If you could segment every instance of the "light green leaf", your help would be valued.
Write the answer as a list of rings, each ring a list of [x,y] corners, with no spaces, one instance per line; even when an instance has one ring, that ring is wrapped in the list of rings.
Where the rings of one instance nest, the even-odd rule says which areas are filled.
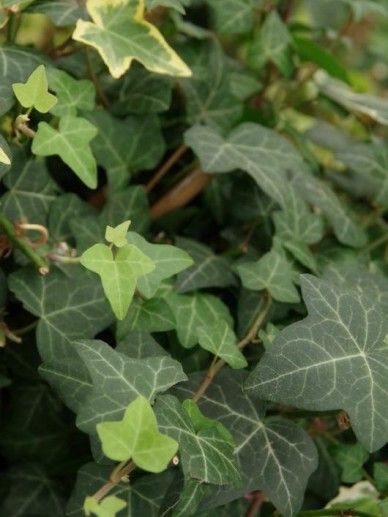
[[[97,184],[97,166],[89,145],[91,140],[97,135],[97,129],[85,119],[69,116],[60,119],[58,131],[45,122],[39,122],[38,130],[32,144],[32,152],[39,156],[47,156],[58,155],[77,175],[89,188],[96,188]]]
[[[9,148],[7,143],[4,138],[0,135],[0,177],[3,173],[3,169],[4,165],[8,167],[11,163],[11,156]]]
[[[315,73],[315,80],[322,93],[337,102],[350,111],[364,114],[383,125],[388,125],[388,101],[387,99],[364,93],[357,93],[344,83],[338,80],[332,78],[322,71]]]
[[[196,432],[188,414],[182,407],[179,401],[174,396],[166,395],[158,397],[155,407],[155,411],[160,429],[165,433],[178,441],[182,467],[185,477],[219,485],[231,484],[236,485],[240,480],[240,475],[234,459],[233,448],[224,438],[215,427],[204,428]]]
[[[118,249],[115,255],[109,247],[103,244],[96,244],[83,253],[80,263],[86,268],[96,273],[100,276],[104,291],[111,305],[113,311],[118,320],[122,320],[126,315],[137,285],[138,278],[151,272],[155,267],[153,261],[141,252],[136,246],[130,245],[126,245]]]
[[[342,482],[352,484],[358,482],[364,477],[363,464],[367,461],[369,454],[361,444],[358,443],[353,445],[339,444],[334,448],[334,456],[336,463],[340,466],[342,471],[341,478]]]
[[[211,328],[199,328],[198,333],[198,338],[200,346],[206,350],[212,353],[216,356],[222,359],[233,368],[243,368],[247,366],[247,362],[237,346],[237,339],[233,331],[227,323],[221,320]]]
[[[352,286],[329,282],[307,275],[302,277],[302,293],[310,315],[306,319],[282,330],[248,380],[247,390],[266,399],[318,411],[343,409],[347,412],[358,440],[370,451],[376,450],[384,445],[388,439],[388,414],[386,381],[388,350],[386,338],[388,331],[388,324],[379,301],[367,291],[363,292]]]
[[[84,402],[78,414],[77,425],[83,431],[93,435],[96,430],[96,424],[109,420],[116,421],[121,419],[127,406],[140,395],[146,398],[152,402],[157,393],[163,392],[177,383],[187,379],[180,364],[166,355],[159,357],[151,357],[144,359],[134,359],[116,351],[101,341],[79,341],[74,344],[76,350],[86,365],[93,383],[93,389]]]
[[[231,285],[236,285],[236,279],[228,262],[225,258],[215,255],[213,251],[207,246],[199,242],[189,239],[178,237],[176,240],[177,245],[187,251],[194,260],[194,264],[189,268],[179,274],[177,279],[176,286],[178,292],[183,293],[188,292],[207,287],[225,287]]]
[[[25,153],[19,149],[15,149],[12,166],[3,181],[8,190],[3,196],[1,206],[2,212],[10,219],[15,222],[23,220],[30,223],[47,225],[47,215],[52,202],[56,199],[56,195],[58,188],[48,173],[44,162],[40,159],[31,159],[27,160]]]
[[[149,472],[158,473],[166,469],[169,463],[178,450],[178,443],[173,439],[159,432],[155,415],[150,403],[145,397],[139,396],[126,409],[122,420],[113,422],[102,422],[97,425],[97,430],[105,455],[111,459],[118,461],[132,460],[137,466]]]
[[[301,156],[291,144],[284,138],[278,135],[273,131],[254,123],[244,123],[233,130],[227,138],[222,137],[220,133],[210,127],[202,126],[194,126],[185,133],[185,141],[194,151],[200,159],[202,169],[206,172],[223,173],[239,169],[246,171],[257,183],[263,191],[283,208],[290,204],[291,191],[295,190],[293,195],[306,201],[319,208],[331,223],[338,239],[345,244],[357,247],[364,245],[366,240],[364,232],[349,216],[332,189],[314,177],[307,168]]]
[[[0,48],[0,75],[2,79],[0,86],[0,115],[4,114],[11,108],[15,101],[15,97],[12,88],[12,84],[26,81],[30,74],[36,69],[38,65],[46,63],[46,57],[36,52],[25,47],[20,47],[12,45],[5,45]]]
[[[138,171],[151,169],[157,165],[165,151],[165,146],[159,119],[153,115],[140,117],[131,116],[122,120],[114,117],[104,111],[95,111],[88,115],[88,119],[99,129],[98,137],[92,142],[92,149],[98,164],[105,168],[111,188],[117,189],[126,185],[131,175]]]
[[[248,397],[243,390],[243,383],[247,375],[246,371],[223,369],[216,377],[203,398],[199,402],[199,407],[203,413],[225,426],[231,433],[235,442],[235,457],[243,481],[239,487],[225,487],[216,491],[213,487],[207,487],[204,509],[210,510],[229,501],[242,497],[247,491],[262,490],[283,516],[289,517],[297,515],[303,501],[307,482],[311,474],[317,467],[317,452],[311,439],[301,427],[286,419],[266,416],[266,404],[262,401]],[[192,396],[201,381],[203,374],[197,373],[192,376],[190,380],[177,388],[177,392],[180,398],[185,399]]]
[[[226,442],[230,444],[233,448],[235,446],[233,438],[231,434],[225,426],[219,422],[215,420],[206,417],[201,411],[198,406],[196,402],[191,399],[186,399],[181,405],[188,414],[196,432],[209,428],[216,428],[219,432],[224,438]]]
[[[140,62],[149,70],[156,73],[187,77],[191,75],[191,71],[167,43],[157,28],[144,19],[144,0],[107,0],[103,2],[99,1],[87,0],[86,7],[93,22],[78,20],[73,38],[97,49],[113,77],[119,79],[129,68],[134,59]]]
[[[27,80],[26,83],[14,83],[12,87],[16,97],[21,105],[26,108],[33,108],[42,113],[46,113],[52,109],[57,102],[57,98],[48,92],[48,84],[46,72],[44,65],[39,65],[32,73]]]
[[[131,221],[128,220],[120,224],[115,227],[107,226],[106,228],[105,237],[106,241],[115,245],[116,247],[121,248],[127,244],[128,244],[126,236],[130,225]]]
[[[68,352],[68,348],[73,340],[93,337],[112,322],[113,316],[110,310],[98,279],[79,266],[73,264],[72,268],[67,268],[65,273],[53,267],[49,275],[43,276],[39,275],[30,267],[20,269],[9,277],[9,287],[18,300],[22,302],[26,310],[40,318],[36,332],[37,345],[42,358],[48,361],[66,359]]]
[[[93,83],[88,80],[76,80],[64,71],[57,69],[49,69],[48,74],[48,78],[50,89],[56,93],[58,103],[50,110],[53,114],[60,117],[69,116],[76,116],[78,110],[89,111],[95,107],[95,89]]]
[[[163,244],[152,244],[148,242],[140,235],[134,232],[128,232],[127,237],[128,243],[134,245],[152,260],[155,265],[155,269],[146,275],[139,279],[138,288],[145,297],[150,298],[155,295],[156,291],[164,280],[171,277],[192,265],[193,261],[189,254],[177,247]]]
[[[78,0],[42,0],[36,1],[29,7],[28,12],[41,13],[46,14],[53,22],[56,26],[63,27],[75,24],[79,18],[86,18],[86,9],[82,2]]]
[[[295,276],[295,272],[289,262],[283,254],[277,250],[273,249],[255,262],[247,262],[237,266],[237,270],[241,278],[244,287],[254,290],[259,290],[266,289],[275,300],[287,303],[297,303],[300,299],[299,294],[294,284]]]
[[[248,59],[252,66],[260,70],[267,62],[274,63],[284,76],[288,76],[292,73],[293,66],[290,49],[292,43],[292,39],[286,25],[284,24],[276,10],[271,10],[253,41],[248,50]]]
[[[98,517],[116,517],[117,514],[127,506],[127,503],[115,496],[110,495],[104,498],[103,500],[98,502],[94,497],[90,496],[86,497],[83,509],[86,515],[89,516],[92,514],[96,515]]]
[[[165,298],[171,309],[175,317],[178,338],[182,346],[186,348],[193,348],[198,342],[198,330],[202,327],[209,330],[221,320],[226,322],[231,326],[233,322],[228,309],[221,300],[211,295],[197,292],[190,295],[183,295],[172,293]]]

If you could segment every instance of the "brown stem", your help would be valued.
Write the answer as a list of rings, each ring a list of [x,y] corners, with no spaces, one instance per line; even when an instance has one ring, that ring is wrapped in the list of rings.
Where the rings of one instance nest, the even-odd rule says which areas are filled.
[[[90,56],[90,51],[86,47],[86,50],[85,48],[88,71],[89,75],[95,87],[97,95],[101,103],[105,108],[109,108],[109,102],[102,88],[97,75],[94,70],[93,67]]]
[[[102,486],[93,496],[98,502],[106,496],[121,480],[127,476],[136,468],[135,464],[131,460],[128,464],[125,460],[115,467],[111,474],[109,481]]]
[[[265,299],[264,304],[260,309],[256,318],[252,326],[246,336],[238,343],[238,347],[241,351],[250,343],[254,340],[259,330],[263,324],[268,314],[272,301],[270,295],[264,290],[264,295]],[[192,398],[196,402],[202,398],[218,373],[223,367],[226,364],[224,360],[220,359],[215,362],[213,362],[207,371],[201,383]]]
[[[154,188],[167,173],[188,149],[188,147],[184,144],[180,145],[175,151],[167,160],[156,173],[147,184],[145,189],[147,193],[151,192]]]
[[[259,492],[255,492],[251,495],[253,495],[252,501],[246,513],[246,517],[255,517],[257,516],[264,501],[264,495],[263,493],[258,491]]]
[[[194,169],[181,181],[176,185],[164,196],[153,205],[151,209],[151,218],[154,220],[179,208],[187,204],[202,191],[205,186],[212,180],[212,174],[205,173],[199,169]]]

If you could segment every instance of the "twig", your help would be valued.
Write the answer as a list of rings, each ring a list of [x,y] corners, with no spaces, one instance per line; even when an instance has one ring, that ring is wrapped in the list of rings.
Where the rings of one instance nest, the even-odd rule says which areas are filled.
[[[40,274],[44,275],[49,272],[49,268],[47,263],[45,259],[38,254],[31,246],[29,242],[22,238],[17,235],[17,231],[13,224],[2,214],[0,212],[0,226],[3,230],[14,247],[18,248],[37,268]]]
[[[103,90],[99,81],[98,77],[94,71],[90,56],[89,49],[85,48],[86,55],[87,65],[90,78],[92,81],[95,87],[97,95],[101,103],[105,108],[109,108],[109,103],[108,99]]]
[[[110,475],[110,478],[93,496],[98,502],[106,496],[122,479],[127,477],[136,467],[132,461],[128,463],[125,461],[117,465]]]
[[[252,326],[247,334],[237,345],[240,350],[242,350],[250,343],[254,340],[259,330],[263,324],[267,316],[271,306],[272,300],[268,293],[264,291],[265,300],[263,305],[260,309],[258,314]],[[219,359],[209,367],[202,381],[192,398],[196,403],[204,395],[217,374],[223,367],[226,364],[224,360]]]
[[[252,501],[246,513],[246,517],[255,517],[257,516],[264,501],[264,495],[262,492],[258,491],[253,493]]]
[[[147,184],[145,189],[147,193],[151,192],[154,188],[167,173],[188,149],[188,147],[184,144],[180,145],[175,151],[166,161],[160,168]]]

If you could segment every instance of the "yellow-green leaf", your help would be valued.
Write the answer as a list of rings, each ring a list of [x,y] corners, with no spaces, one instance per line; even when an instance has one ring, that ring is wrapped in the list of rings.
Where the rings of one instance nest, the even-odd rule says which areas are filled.
[[[108,67],[111,74],[114,78],[120,78],[129,68],[133,60],[139,61],[149,70],[153,72],[175,76],[187,77],[191,75],[191,71],[175,52],[167,43],[157,28],[144,19],[144,0],[87,0],[86,7],[93,22],[78,20],[73,37],[76,40],[92,46],[97,50]]]
[[[99,517],[114,517],[123,509],[127,506],[127,503],[115,496],[109,496],[105,497],[101,502],[97,501],[94,497],[88,496],[90,497],[86,497],[83,508],[87,517],[93,514]]]
[[[140,396],[127,407],[122,421],[104,422],[97,424],[97,430],[105,455],[114,461],[125,461],[131,459],[139,467],[150,472],[158,473],[166,469],[169,463],[178,450],[178,445],[177,441],[159,432],[156,418],[150,403],[145,397]]]
[[[111,305],[113,311],[118,320],[122,320],[126,315],[134,294],[138,278],[152,271],[155,267],[153,261],[145,255],[135,246],[129,245],[119,248],[115,256],[109,247],[103,244],[96,244],[84,252],[81,258],[81,264],[88,269],[96,273],[100,276],[104,291]]]
[[[4,149],[0,146],[0,163],[2,163],[6,165],[10,165],[11,163],[10,157],[8,155]]]
[[[57,98],[52,94],[48,92],[48,82],[46,72],[44,65],[40,65],[34,70],[25,83],[14,83],[12,87],[15,95],[21,105],[26,108],[33,108],[42,113],[47,113],[57,102]]]
[[[117,247],[120,248],[128,244],[126,236],[131,222],[129,220],[122,223],[115,227],[108,226],[106,227],[105,238],[108,242],[113,244]]]

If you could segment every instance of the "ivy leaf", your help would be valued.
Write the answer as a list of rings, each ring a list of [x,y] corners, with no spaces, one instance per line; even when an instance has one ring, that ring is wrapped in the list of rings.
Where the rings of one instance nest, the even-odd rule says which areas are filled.
[[[177,245],[187,251],[194,260],[194,264],[189,268],[179,274],[177,280],[176,287],[178,292],[183,293],[207,287],[225,287],[231,285],[236,285],[236,280],[234,275],[228,262],[225,258],[215,255],[211,249],[203,244],[190,239],[178,237],[176,241]]]
[[[169,77],[154,74],[139,66],[133,66],[125,76],[118,90],[113,90],[112,95],[112,99],[114,103],[112,107],[112,113],[120,115],[127,115],[128,113],[148,115],[154,113],[159,113],[167,111],[171,105],[173,83]]]
[[[140,62],[149,70],[156,73],[187,77],[191,75],[191,71],[167,43],[157,28],[144,19],[144,0],[131,0],[109,1],[97,4],[91,0],[87,0],[86,6],[93,23],[79,20],[72,38],[92,46],[97,49],[113,77],[119,79],[129,68],[134,59]]]
[[[159,6],[163,6],[169,8],[173,8],[182,14],[185,14],[185,7],[189,6],[191,0],[146,0],[146,7],[150,10],[155,8]]]
[[[0,176],[2,175],[3,171],[3,169],[5,169],[4,165],[8,167],[11,163],[11,154],[7,143],[4,138],[0,135]]]
[[[341,81],[331,78],[322,71],[318,71],[315,76],[315,80],[319,88],[324,94],[349,110],[364,114],[383,125],[388,125],[388,100],[383,98],[368,94],[354,92],[351,88]]]
[[[14,83],[12,87],[16,97],[21,105],[26,108],[34,108],[41,113],[46,113],[54,107],[57,102],[57,98],[48,92],[48,84],[46,72],[44,65],[39,65],[32,73],[27,80],[26,83]]]
[[[99,131],[98,135],[91,145],[98,164],[104,167],[107,173],[109,182],[113,190],[126,185],[131,174],[135,173],[140,170],[146,170],[151,169],[158,164],[165,151],[165,146],[159,119],[153,115],[140,117],[132,116],[120,120],[103,111],[95,111],[87,117]]]
[[[211,8],[214,18],[216,28],[220,33],[229,34],[244,33],[250,31],[254,23],[253,6],[252,0],[226,0],[221,4],[216,0],[207,0],[207,1]]]
[[[290,204],[290,190],[295,189],[295,195],[320,208],[331,223],[339,240],[345,244],[357,247],[365,244],[365,234],[348,215],[334,193],[329,187],[312,176],[306,167],[301,157],[288,141],[274,132],[257,124],[245,123],[233,130],[226,139],[217,130],[204,126],[194,126],[185,133],[185,141],[194,151],[200,159],[202,169],[206,172],[223,173],[239,169],[246,171],[257,183],[263,191],[283,208]],[[293,182],[289,179],[293,175]]]
[[[302,277],[302,293],[310,315],[303,320],[283,330],[277,337],[247,381],[247,390],[265,399],[314,410],[325,410],[344,409],[348,414],[357,439],[370,451],[376,450],[384,445],[388,437],[387,430],[388,415],[386,402],[385,371],[388,351],[385,339],[388,331],[386,320],[378,300],[367,292],[360,292],[356,289],[322,280],[307,275]]]
[[[41,13],[46,14],[53,22],[56,26],[63,27],[69,26],[75,24],[79,18],[84,18],[86,14],[86,10],[82,2],[78,0],[35,0],[28,10],[28,12]]]
[[[39,156],[47,156],[58,155],[77,175],[89,188],[96,188],[97,184],[97,166],[89,145],[90,141],[97,135],[97,130],[91,123],[84,119],[71,116],[67,116],[60,119],[58,131],[45,122],[39,122],[38,130],[32,144],[32,152]]]
[[[388,468],[387,464],[379,462],[375,462],[377,463],[374,463],[373,476],[375,480],[378,490],[382,492],[388,492]]]
[[[179,382],[186,380],[186,376],[183,372],[181,364],[167,356],[157,357],[150,357],[146,359],[134,359],[116,351],[101,341],[81,341],[74,344],[76,350],[86,365],[93,383],[93,389],[84,402],[78,414],[77,423],[78,427],[87,433],[94,434],[97,423],[109,420],[120,420],[128,404],[141,395],[152,402],[158,392],[162,392]]]
[[[167,296],[166,300],[172,311],[175,317],[177,335],[182,346],[186,348],[193,348],[198,342],[198,330],[202,327],[209,330],[221,320],[225,321],[231,326],[233,322],[228,309],[221,300],[211,295],[197,292],[190,295],[183,295],[172,293]]]
[[[169,463],[178,450],[178,443],[173,439],[159,432],[155,415],[150,403],[145,397],[139,396],[126,409],[122,420],[113,422],[102,422],[97,425],[97,430],[105,455],[111,459],[118,461],[132,460],[137,466],[149,472],[158,473],[166,469]]]
[[[127,237],[128,243],[135,246],[151,259],[156,268],[138,280],[138,288],[145,297],[149,298],[153,297],[163,281],[164,280],[171,277],[192,265],[193,261],[189,254],[175,246],[160,244],[152,244],[148,242],[140,235],[134,232],[128,232]]]
[[[213,487],[207,487],[203,509],[211,509],[240,497],[249,491],[262,490],[281,513],[288,517],[296,515],[302,504],[308,479],[317,466],[317,453],[311,438],[298,426],[284,418],[265,416],[266,406],[262,401],[253,400],[243,392],[243,382],[247,375],[245,371],[223,369],[217,376],[204,396],[199,401],[199,407],[204,414],[225,426],[231,433],[235,442],[235,456],[242,479],[241,487],[226,487],[215,491]],[[191,396],[201,380],[203,374],[197,373],[190,378],[189,382],[177,387],[178,396],[185,399]]]
[[[31,223],[46,225],[48,213],[52,202],[56,199],[56,195],[58,188],[48,173],[43,161],[38,159],[28,159],[21,149],[15,149],[12,166],[3,181],[8,190],[2,198],[2,211],[10,219],[15,222],[24,220]]]
[[[160,429],[179,442],[179,446],[183,472],[187,478],[193,478],[205,482],[219,485],[230,484],[238,484],[240,480],[240,475],[233,456],[233,447],[224,438],[215,427],[204,428],[196,432],[189,416],[175,397],[168,395],[158,397],[155,407],[155,411]]]
[[[0,48],[0,75],[2,79],[0,86],[0,115],[4,114],[11,108],[15,101],[15,97],[12,88],[13,83],[26,81],[30,74],[36,69],[38,65],[46,63],[46,58],[40,54],[24,47],[5,45]]]
[[[36,332],[37,343],[40,355],[45,360],[60,360],[67,357],[70,344],[74,339],[91,338],[110,324],[113,318],[108,306],[98,279],[78,266],[74,265],[66,270],[66,273],[54,268],[45,276],[38,275],[29,267],[20,269],[9,277],[9,287],[16,297],[30,313],[40,318]],[[58,293],[62,294],[58,298]]]
[[[83,253],[80,262],[86,268],[100,276],[104,291],[111,305],[113,311],[118,320],[122,320],[126,315],[135,291],[138,278],[154,270],[155,266],[152,260],[141,252],[136,246],[130,245],[126,245],[118,249],[115,255],[109,247],[103,244],[96,244]]]
[[[198,333],[198,338],[200,346],[206,350],[221,358],[233,368],[243,368],[247,366],[247,362],[237,346],[237,339],[233,331],[226,322],[221,320],[216,325],[211,328],[199,328]]]
[[[53,114],[60,117],[69,116],[76,116],[78,110],[87,111],[93,110],[95,103],[95,89],[93,83],[88,80],[76,80],[64,71],[57,69],[49,69],[48,74],[48,78],[50,89],[56,93],[58,103],[50,110]]]
[[[133,331],[150,332],[164,332],[175,329],[176,325],[175,318],[169,306],[163,298],[154,297],[147,300],[143,300],[136,298],[132,302],[125,318],[117,323],[116,330],[116,335],[119,340],[126,337],[128,333]]]
[[[106,227],[105,238],[108,243],[114,244],[117,248],[121,248],[127,244],[128,244],[126,236],[131,222],[129,220],[122,223],[115,227],[108,226]]]
[[[284,24],[276,10],[272,10],[266,18],[258,33],[256,35],[248,50],[248,58],[252,66],[260,70],[268,62],[274,63],[284,76],[288,77],[291,73],[293,69],[293,65],[291,59],[290,47],[292,43],[292,39],[286,25]]]
[[[86,515],[89,516],[92,514],[96,515],[98,517],[114,517],[122,510],[127,506],[127,503],[115,496],[110,495],[110,496],[105,497],[102,501],[98,502],[94,497],[90,496],[85,499],[84,507],[83,508]]]
[[[353,445],[338,444],[334,450],[334,455],[336,462],[342,469],[341,480],[345,483],[355,483],[361,480],[364,476],[363,465],[368,459],[369,455],[362,445],[357,443]]]
[[[241,279],[244,287],[254,290],[259,290],[266,289],[275,300],[286,303],[298,303],[300,299],[299,294],[294,284],[295,273],[290,263],[281,252],[273,249],[262,257],[256,262],[246,262],[236,267]]]

